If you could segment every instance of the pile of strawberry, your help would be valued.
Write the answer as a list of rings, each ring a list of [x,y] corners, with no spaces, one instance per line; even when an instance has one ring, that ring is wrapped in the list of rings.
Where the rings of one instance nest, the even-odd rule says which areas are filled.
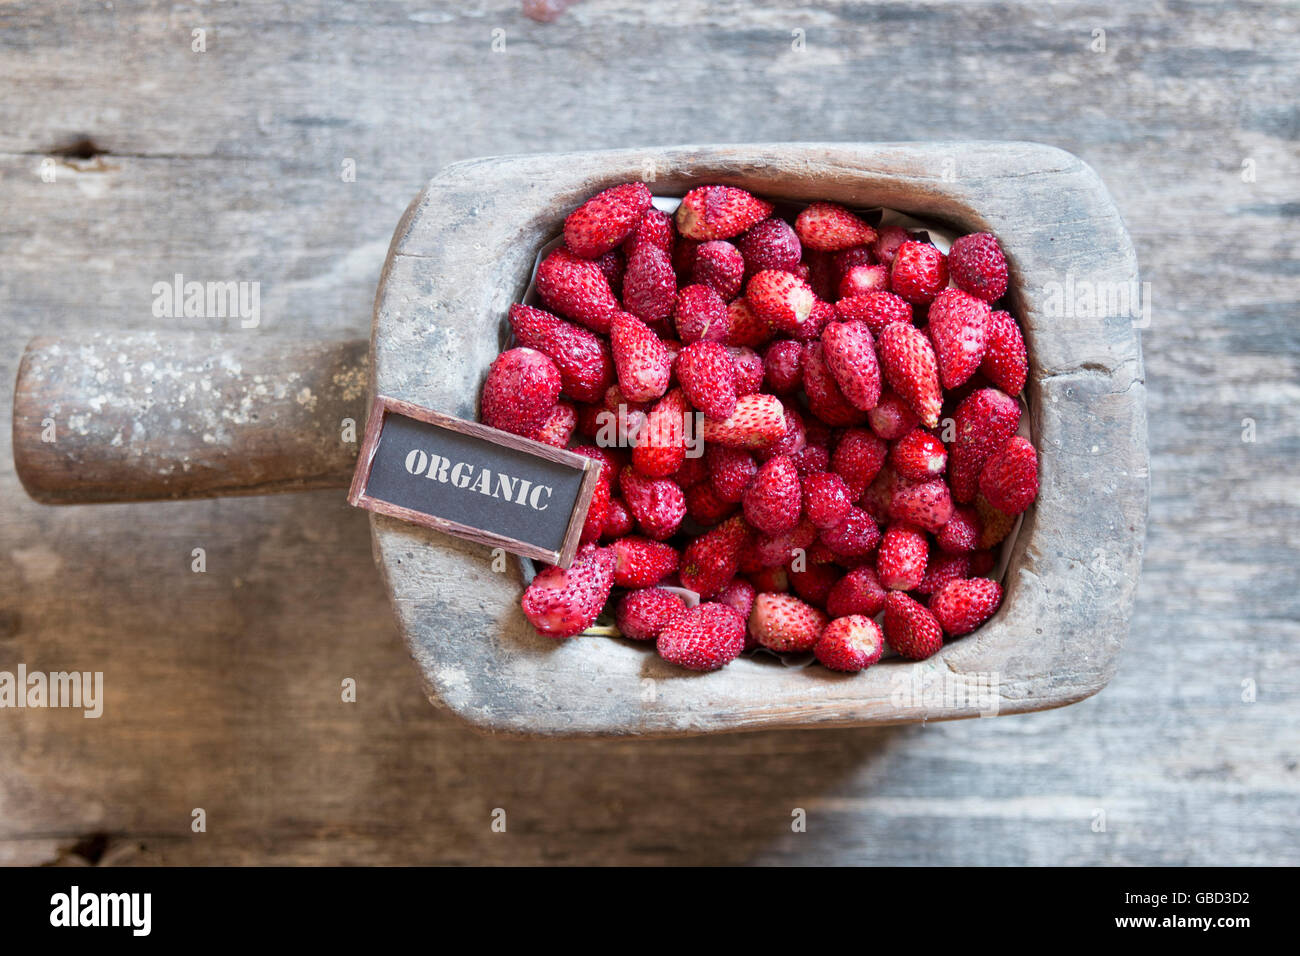
[[[586,454],[603,466],[572,567],[541,570],[522,597],[523,611],[539,632],[560,639],[590,627],[618,587],[614,619],[628,638],[654,642],[663,659],[697,671],[718,669],[751,647],[813,653],[827,668],[857,672],[880,659],[885,641],[904,658],[925,659],[949,637],[970,633],[997,611],[1003,591],[993,579],[994,549],[1038,494],[1037,459],[1033,445],[1017,435],[1028,362],[1021,331],[1010,314],[990,307],[1006,292],[1008,266],[995,238],[985,232],[957,238],[946,256],[923,236],[893,225],[877,229],[841,205],[813,202],[790,223],[773,215],[775,206],[739,188],[714,185],[690,190],[673,216],[654,208],[647,186],[636,182],[602,191],[567,217],[563,243],[540,262],[534,286],[546,310],[518,304],[509,310],[516,346],[498,356],[488,374],[480,407],[486,424]],[[703,455],[686,456],[695,423],[702,424]],[[689,610],[670,585],[699,593],[702,602]]]

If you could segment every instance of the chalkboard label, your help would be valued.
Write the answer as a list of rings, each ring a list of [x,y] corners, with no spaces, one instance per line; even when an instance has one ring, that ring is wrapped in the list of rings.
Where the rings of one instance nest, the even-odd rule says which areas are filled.
[[[372,408],[348,499],[352,505],[568,568],[574,555],[599,473],[598,461],[471,421],[467,421],[380,395]]]

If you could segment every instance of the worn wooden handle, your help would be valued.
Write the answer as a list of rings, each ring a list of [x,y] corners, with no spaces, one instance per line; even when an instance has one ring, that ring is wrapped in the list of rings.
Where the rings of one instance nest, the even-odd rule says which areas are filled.
[[[19,368],[13,406],[13,450],[17,474],[31,498],[50,504],[115,502],[242,495],[348,486],[364,425],[368,376],[368,344],[365,340],[308,342],[229,334],[168,334],[131,332],[95,334],[76,338],[39,337],[29,342]]]

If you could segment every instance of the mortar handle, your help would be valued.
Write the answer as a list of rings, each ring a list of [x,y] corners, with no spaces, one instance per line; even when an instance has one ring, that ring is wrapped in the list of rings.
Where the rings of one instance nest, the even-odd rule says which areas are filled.
[[[13,456],[18,477],[31,498],[50,505],[196,498],[347,487],[364,429],[367,402],[368,344],[365,340],[310,342],[240,334],[126,332],[37,338],[28,343],[18,370],[13,407]]]

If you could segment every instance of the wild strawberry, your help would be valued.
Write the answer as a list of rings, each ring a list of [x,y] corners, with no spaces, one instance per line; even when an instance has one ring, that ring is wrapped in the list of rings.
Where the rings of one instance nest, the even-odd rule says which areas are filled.
[[[673,324],[683,344],[704,340],[725,344],[729,335],[729,315],[727,305],[714,289],[707,285],[697,284],[684,287],[678,293],[673,315]]]
[[[539,442],[559,448],[566,448],[576,428],[577,412],[573,404],[561,398],[553,408],[547,419],[539,429],[527,437]]]
[[[937,358],[941,382],[945,389],[954,389],[965,383],[979,368],[986,352],[989,323],[991,314],[987,303],[960,290],[946,289],[939,293],[929,308],[929,322],[927,329]]]
[[[908,240],[898,247],[891,269],[891,290],[912,304],[928,305],[948,283],[948,269],[946,257],[932,244]]]
[[[892,391],[883,387],[881,397],[876,406],[868,412],[868,422],[873,432],[882,440],[891,441],[901,438],[919,425],[919,419],[906,402]]]
[[[652,207],[645,211],[640,220],[623,244],[623,251],[629,259],[640,244],[654,245],[672,259],[676,249],[675,237],[675,228],[672,216],[656,208]]]
[[[990,550],[981,550],[970,553],[970,577],[984,577],[993,572],[997,562],[996,555]]]
[[[742,578],[736,578],[719,592],[716,598],[718,602],[731,607],[739,613],[743,618],[747,619],[751,611],[757,591],[749,581]]]
[[[757,393],[761,391],[764,374],[764,367],[762,359],[753,349],[746,347],[728,346],[727,350],[731,357],[735,372],[736,391],[738,396]]]
[[[741,497],[745,516],[751,525],[759,530],[772,535],[782,534],[793,529],[798,522],[801,511],[801,492],[799,479],[794,465],[788,456],[776,456],[762,466]]]
[[[1028,370],[1026,349],[1021,330],[1012,316],[1006,311],[995,311],[990,314],[987,347],[979,369],[996,387],[1010,395],[1018,395],[1025,386]]]
[[[932,533],[938,533],[953,515],[953,504],[947,484],[941,479],[936,478],[928,481],[911,483],[897,490],[890,505],[890,515],[893,520],[916,526]]]
[[[561,386],[561,376],[553,361],[540,351],[530,348],[513,348],[501,353],[492,363],[484,385],[481,400],[481,420],[488,426],[525,436],[533,436],[545,425],[557,403]]]
[[[904,399],[923,425],[929,428],[936,428],[942,403],[937,360],[929,339],[919,330],[909,324],[891,323],[881,333],[879,347],[881,366],[885,378],[894,392]]]
[[[924,660],[941,649],[943,642],[942,628],[932,614],[922,605],[900,591],[892,591],[887,597],[885,605],[884,632],[889,644],[899,655],[912,660]]]
[[[599,540],[608,523],[611,492],[611,486],[608,473],[602,467],[602,473],[595,486],[588,508],[580,536],[580,544],[588,544]]]
[[[778,394],[786,394],[793,391],[800,386],[802,379],[802,361],[803,345],[795,340],[783,339],[770,344],[764,354],[764,383],[769,390]]]
[[[814,202],[801,211],[796,219],[795,229],[803,246],[813,250],[831,252],[874,242],[876,238],[875,230],[845,207],[830,202]]]
[[[739,503],[745,490],[749,487],[758,470],[758,466],[750,455],[741,449],[718,444],[709,444],[706,448],[704,457],[708,465],[710,479],[714,491],[720,500],[730,503]]]
[[[905,487],[910,482],[897,474],[892,465],[886,463],[866,489],[859,499],[860,506],[879,522],[888,523],[891,519],[891,508],[895,494],[901,487]]]
[[[677,378],[691,404],[709,418],[720,421],[726,420],[735,410],[737,400],[734,362],[726,347],[713,341],[697,341],[687,346],[679,355],[676,365]]]
[[[671,253],[671,260],[673,269],[677,277],[679,285],[691,283],[695,259],[698,248],[702,243],[698,240],[678,237],[675,241]],[[675,224],[672,229],[675,233]]]
[[[818,340],[827,325],[836,320],[836,313],[832,303],[819,299],[815,302],[807,319],[794,334],[795,339],[806,342]]]
[[[842,282],[851,270],[858,266],[875,265],[876,261],[870,247],[865,245],[851,247],[835,252],[831,259],[834,272],[837,282]],[[884,274],[888,275],[888,269]]]
[[[799,265],[802,254],[802,248],[794,229],[782,219],[765,219],[751,227],[738,241],[738,248],[744,260],[747,276],[766,270],[792,271]]]
[[[947,459],[947,450],[941,441],[933,435],[920,429],[914,429],[897,441],[890,451],[890,460],[898,474],[911,480],[924,481],[941,475],[945,470]]]
[[[773,270],[764,270],[754,275],[748,282],[745,297],[756,316],[768,324],[773,330],[792,335],[798,332],[808,320],[817,299],[807,282],[788,272]]]
[[[671,375],[671,358],[667,349],[651,329],[632,315],[620,312],[613,317],[610,331],[613,357],[622,394],[633,402],[647,402],[661,397],[667,390]]]
[[[971,503],[978,490],[979,476],[988,458],[1006,442],[1018,430],[1021,412],[1017,401],[999,390],[987,388],[974,391],[958,405],[954,413],[954,437],[949,449],[948,477],[954,500],[960,503]]]
[[[850,298],[873,293],[888,293],[890,282],[890,272],[884,265],[873,264],[853,266],[841,279],[837,287],[838,299]]]
[[[709,473],[704,454],[702,453],[692,457],[688,454],[677,471],[672,476],[673,481],[684,490],[702,481],[708,481]]]
[[[818,530],[805,520],[801,520],[791,531],[775,535],[760,533],[755,538],[754,546],[742,555],[742,570],[752,570],[756,568],[789,564],[801,549],[805,551],[815,542]]]
[[[554,362],[561,375],[561,393],[579,402],[591,403],[600,401],[614,379],[613,363],[607,346],[592,332],[567,322],[545,311],[520,304],[511,305],[508,316],[518,345],[538,350]]]
[[[757,347],[772,339],[773,331],[766,321],[758,317],[744,297],[733,300],[728,306],[728,344],[732,346]]]
[[[692,486],[684,492],[687,511],[692,520],[701,526],[710,526],[718,523],[736,510],[737,504],[722,501],[713,490],[710,483],[704,482]]]
[[[812,250],[805,250],[805,259],[800,268],[794,271],[807,282],[819,299],[830,301],[835,299],[838,282],[833,256],[828,253]]]
[[[823,357],[843,395],[850,404],[864,412],[874,408],[880,397],[881,386],[880,371],[871,332],[863,322],[831,322],[822,333]]]
[[[986,302],[994,302],[1005,293],[1008,282],[1008,270],[1005,258],[995,237],[987,233],[976,233],[960,237],[953,242],[947,261],[952,277],[958,288]]]
[[[826,471],[830,469],[830,455],[826,446],[807,443],[804,448],[791,456],[801,477],[808,475]]]
[[[772,593],[759,593],[756,599],[748,621],[749,630],[764,647],[781,652],[807,652],[815,645],[827,623],[827,618],[822,612],[792,595]]]
[[[722,240],[712,240],[702,243],[697,247],[691,273],[693,282],[713,288],[724,301],[730,301],[738,295],[743,283],[745,264],[742,255],[734,245]]]
[[[766,592],[776,594],[788,593],[789,587],[788,572],[783,563],[779,563],[746,572],[751,582],[759,593]]]
[[[677,283],[668,254],[649,241],[639,243],[630,256],[623,282],[623,300],[626,311],[649,324],[665,321],[672,313],[676,302]]]
[[[933,595],[950,582],[964,579],[969,576],[970,558],[965,554],[951,554],[941,553],[932,557],[928,562],[925,576],[915,590],[922,595]]]
[[[733,608],[714,602],[705,602],[674,617],[660,632],[656,643],[659,656],[667,661],[695,671],[711,671],[719,669],[740,655],[744,648],[746,632],[745,621]]]
[[[979,487],[981,493],[991,506],[1009,515],[1017,515],[1027,509],[1037,497],[1039,488],[1037,455],[1032,443],[1017,435],[1012,437],[987,460],[980,474]]]
[[[521,602],[523,612],[539,633],[555,638],[564,638],[580,632],[592,624],[602,609],[613,586],[615,558],[612,549],[588,545],[581,548],[568,569],[550,566],[539,572],[526,589]]]
[[[706,419],[703,425],[703,440],[740,448],[760,449],[778,440],[786,432],[784,409],[779,399],[774,396],[763,394],[739,396],[735,412],[723,422],[716,422]]]
[[[538,267],[535,281],[537,292],[548,309],[575,320],[593,331],[603,334],[609,333],[611,317],[620,310],[608,280],[597,264],[577,256],[565,247],[560,247],[551,252]]]
[[[860,615],[873,618],[883,610],[887,593],[880,584],[874,569],[868,566],[861,566],[850,571],[836,583],[827,597],[826,610],[833,617]]]
[[[804,390],[808,400],[809,410],[822,422],[835,428],[860,424],[866,420],[866,413],[849,402],[827,364],[823,344],[819,341],[814,341],[805,348],[802,362]]]
[[[631,453],[632,465],[639,474],[651,478],[663,478],[673,474],[681,467],[685,457],[684,417],[691,410],[681,389],[674,389],[662,398],[648,416],[646,425]]]
[[[887,447],[883,441],[866,429],[854,428],[844,433],[831,458],[831,469],[845,480],[851,500],[857,501],[863,494],[866,488],[878,475],[886,459]]]
[[[937,534],[937,543],[942,550],[951,554],[966,554],[977,549],[981,531],[981,524],[976,510],[969,506],[958,506],[954,508],[952,517]]]
[[[612,494],[612,485],[611,494],[608,503],[602,537],[608,540],[620,538],[632,532],[634,525],[634,519],[622,498]]]
[[[857,615],[837,617],[827,625],[814,647],[814,653],[818,661],[831,670],[853,673],[866,669],[881,659],[884,648],[884,639],[880,627],[869,617]]]
[[[880,542],[880,532],[875,520],[861,508],[851,507],[841,522],[834,526],[822,529],[819,538],[838,558],[859,558],[867,556]]]
[[[703,598],[713,598],[738,574],[742,552],[752,546],[753,533],[741,517],[735,516],[709,531],[693,539],[685,548],[680,565],[680,578],[683,586],[698,593]]]
[[[974,504],[980,523],[980,534],[976,545],[979,550],[991,549],[1007,538],[1015,526],[1015,517],[995,508],[981,495],[977,495]]]
[[[755,451],[756,458],[761,462],[778,455],[794,456],[806,445],[806,436],[803,418],[791,403],[784,407],[785,428],[782,436],[769,445]]]
[[[625,467],[619,476],[621,495],[643,534],[657,541],[662,541],[672,536],[680,525],[686,511],[684,494],[678,486],[669,479],[649,479],[640,475],[631,467]]]
[[[879,581],[886,589],[901,590],[911,590],[916,588],[924,578],[927,562],[928,545],[925,535],[916,528],[896,523],[887,529],[880,542],[876,568]]]
[[[804,510],[812,524],[820,529],[834,527],[843,521],[851,507],[852,499],[848,485],[841,476],[832,472],[826,472],[805,476],[802,482]]]
[[[610,250],[594,260],[609,283],[611,290],[617,299],[622,296],[622,284],[626,269],[626,258],[621,250]]]
[[[685,603],[677,594],[660,588],[647,588],[629,592],[619,600],[615,613],[615,624],[623,635],[634,640],[655,641],[665,626],[685,611]]]
[[[761,200],[741,188],[719,185],[695,187],[685,195],[676,213],[676,223],[681,236],[701,240],[728,239],[745,231],[771,214],[773,207],[771,203]]]
[[[791,567],[789,574],[792,590],[804,601],[817,607],[823,607],[830,591],[834,585],[843,575],[843,571],[835,564],[801,561]]]
[[[995,613],[1001,602],[1003,590],[997,583],[986,578],[973,578],[949,582],[933,596],[928,607],[945,632],[954,637],[969,633],[985,622]]]
[[[913,319],[912,306],[899,296],[887,291],[872,291],[839,299],[835,304],[836,316],[842,321],[860,321],[866,324],[874,336],[878,337],[885,326],[893,322],[900,322],[911,324]]]
[[[657,584],[670,574],[677,570],[679,557],[675,548],[668,544],[633,535],[615,541],[611,546],[615,553],[614,583],[618,586],[629,588],[642,588]]]
[[[892,266],[897,251],[902,244],[911,240],[911,234],[900,225],[882,226],[878,232],[878,236],[873,246],[873,252],[878,262],[887,266]]]
[[[589,199],[566,218],[564,228],[565,244],[574,254],[587,259],[595,259],[619,245],[637,226],[646,210],[651,207],[652,197],[650,190],[644,183],[635,182],[609,188]]]

